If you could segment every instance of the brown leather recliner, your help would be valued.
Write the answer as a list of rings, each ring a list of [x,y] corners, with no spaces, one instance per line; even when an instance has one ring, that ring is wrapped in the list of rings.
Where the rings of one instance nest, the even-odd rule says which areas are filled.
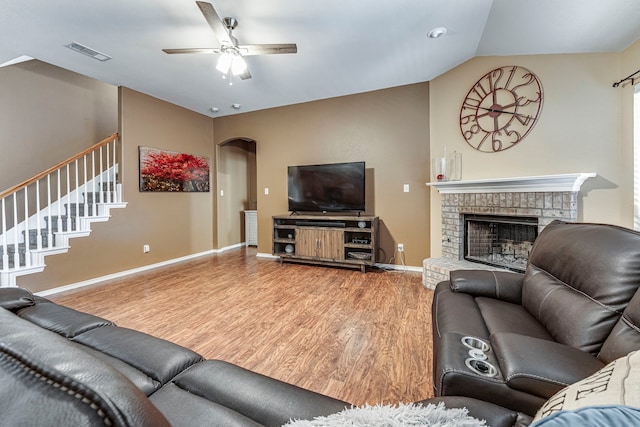
[[[436,396],[465,396],[493,403],[531,416],[551,396],[564,387],[588,376],[615,359],[640,348],[640,233],[613,225],[562,222],[555,221],[545,227],[536,239],[525,274],[474,270],[450,272],[450,280],[437,285],[433,301],[434,385]]]

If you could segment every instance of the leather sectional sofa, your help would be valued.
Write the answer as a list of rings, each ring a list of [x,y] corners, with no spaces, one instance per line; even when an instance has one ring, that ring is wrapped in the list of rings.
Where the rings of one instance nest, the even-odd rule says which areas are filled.
[[[524,274],[506,272],[471,270],[450,272],[450,280],[437,285],[433,299],[434,391],[450,406],[468,406],[474,416],[481,417],[483,413],[502,414],[491,425],[527,425],[546,400],[565,387],[589,376],[607,364],[640,348],[640,233],[612,225],[573,223],[555,221],[545,227],[536,239]]]

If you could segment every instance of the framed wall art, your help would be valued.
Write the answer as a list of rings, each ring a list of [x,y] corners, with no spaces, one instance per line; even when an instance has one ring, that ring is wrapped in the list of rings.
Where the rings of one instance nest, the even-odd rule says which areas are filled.
[[[210,163],[208,157],[182,153],[140,146],[139,151],[140,176],[139,183],[141,192],[210,192]]]

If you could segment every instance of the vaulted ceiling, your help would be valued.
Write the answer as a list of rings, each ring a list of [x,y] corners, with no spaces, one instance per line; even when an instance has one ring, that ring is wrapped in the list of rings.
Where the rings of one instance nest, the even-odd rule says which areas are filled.
[[[640,0],[325,0],[321,1],[281,0],[211,0],[219,16],[235,18],[240,22],[233,35],[243,44],[297,43],[298,54],[251,56],[246,59],[253,78],[247,80],[233,79],[231,86],[215,68],[218,54],[167,55],[162,48],[220,47],[213,33],[194,0],[0,0],[0,64],[25,55],[118,86],[124,86],[213,117],[428,81],[475,56],[620,52],[640,38]],[[64,47],[73,41],[112,57],[103,63]],[[426,35],[437,26],[448,29],[443,37],[432,39]]]

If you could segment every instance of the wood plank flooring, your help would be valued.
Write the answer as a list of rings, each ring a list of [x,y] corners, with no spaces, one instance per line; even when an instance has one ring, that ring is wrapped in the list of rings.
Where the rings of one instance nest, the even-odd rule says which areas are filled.
[[[420,273],[411,272],[393,272],[374,269],[364,274],[353,270],[294,264],[282,264],[272,259],[256,258],[256,248],[243,248],[223,253],[207,256],[50,297],[55,302],[109,319],[121,326],[136,329],[186,346],[208,358],[225,360],[257,372],[358,405],[418,401],[432,396],[432,358],[430,309],[433,293],[422,286]]]

